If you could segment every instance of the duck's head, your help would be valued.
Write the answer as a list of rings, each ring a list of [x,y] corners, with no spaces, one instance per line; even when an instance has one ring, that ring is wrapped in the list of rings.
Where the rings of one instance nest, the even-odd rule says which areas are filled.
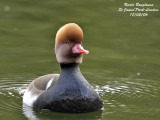
[[[76,24],[74,23],[70,23],[68,24],[67,24],[61,27],[58,31],[56,35],[55,44],[55,49],[56,57],[59,63],[63,64],[72,63],[81,63],[82,61],[83,54],[88,54],[89,52],[90,51],[86,50],[82,47],[83,33],[82,29]]]

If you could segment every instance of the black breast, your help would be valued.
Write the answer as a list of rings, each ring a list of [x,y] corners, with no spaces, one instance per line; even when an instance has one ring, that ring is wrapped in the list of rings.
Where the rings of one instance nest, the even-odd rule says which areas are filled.
[[[74,65],[71,67],[66,67],[62,66],[61,73],[59,78],[55,84],[42,94],[39,97],[34,103],[34,107],[41,109],[49,109],[53,111],[62,112],[78,113],[85,112],[90,112],[95,111],[101,109],[103,105],[102,101],[98,95],[92,87],[85,79],[82,75],[79,69],[78,65]]]

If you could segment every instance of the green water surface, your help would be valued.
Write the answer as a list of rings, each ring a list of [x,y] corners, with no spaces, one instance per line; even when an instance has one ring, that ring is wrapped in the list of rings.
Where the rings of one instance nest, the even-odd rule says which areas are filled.
[[[118,12],[118,8],[123,6],[124,2],[134,3],[137,2],[154,4],[154,8],[159,8],[160,3],[159,0],[81,0],[77,1],[69,0],[0,0],[0,120],[160,120],[160,12],[148,12],[149,16],[145,17],[130,17],[128,12]],[[46,111],[40,111],[29,107],[22,104],[22,97],[25,90],[29,83],[36,78],[42,75],[50,73],[59,73],[60,69],[55,57],[54,48],[54,40],[57,30],[63,25],[70,22],[75,22],[83,29],[84,35],[84,39],[83,44],[84,48],[89,50],[90,54],[84,56],[83,63],[80,65],[81,71],[85,77],[101,97],[104,103],[104,107],[103,110],[95,112],[82,114],[69,114]]]

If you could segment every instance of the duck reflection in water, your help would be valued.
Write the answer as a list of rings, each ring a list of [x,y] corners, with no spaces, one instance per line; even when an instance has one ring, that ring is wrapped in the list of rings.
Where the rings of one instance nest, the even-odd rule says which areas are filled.
[[[74,120],[78,119],[83,120],[101,120],[102,118],[102,113],[103,111],[101,110],[94,112],[79,114],[74,114],[60,113],[54,112],[47,110],[42,110],[44,111],[35,109],[32,107],[28,106],[24,104],[23,105],[23,114],[30,120],[54,120],[52,119],[57,120],[62,120],[60,119],[67,120]]]

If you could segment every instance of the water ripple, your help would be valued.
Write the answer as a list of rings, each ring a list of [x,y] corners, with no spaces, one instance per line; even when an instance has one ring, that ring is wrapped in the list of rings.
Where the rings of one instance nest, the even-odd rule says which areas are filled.
[[[14,76],[10,76],[7,78],[0,78],[0,103],[1,101],[0,108],[0,114],[4,113],[8,113],[5,111],[21,111],[22,109],[22,96],[26,88],[30,82],[32,80],[27,80],[27,78],[19,76],[13,75]]]
[[[160,92],[160,88],[158,84],[153,81],[145,79],[133,78],[107,78],[105,85],[97,85],[95,84],[93,85],[98,94],[102,97],[104,103],[107,109],[110,107],[119,107],[116,109],[122,109],[122,107],[125,112],[131,111],[129,110],[133,109],[133,106],[146,106],[146,104],[153,106],[158,99],[160,99],[159,92]]]

